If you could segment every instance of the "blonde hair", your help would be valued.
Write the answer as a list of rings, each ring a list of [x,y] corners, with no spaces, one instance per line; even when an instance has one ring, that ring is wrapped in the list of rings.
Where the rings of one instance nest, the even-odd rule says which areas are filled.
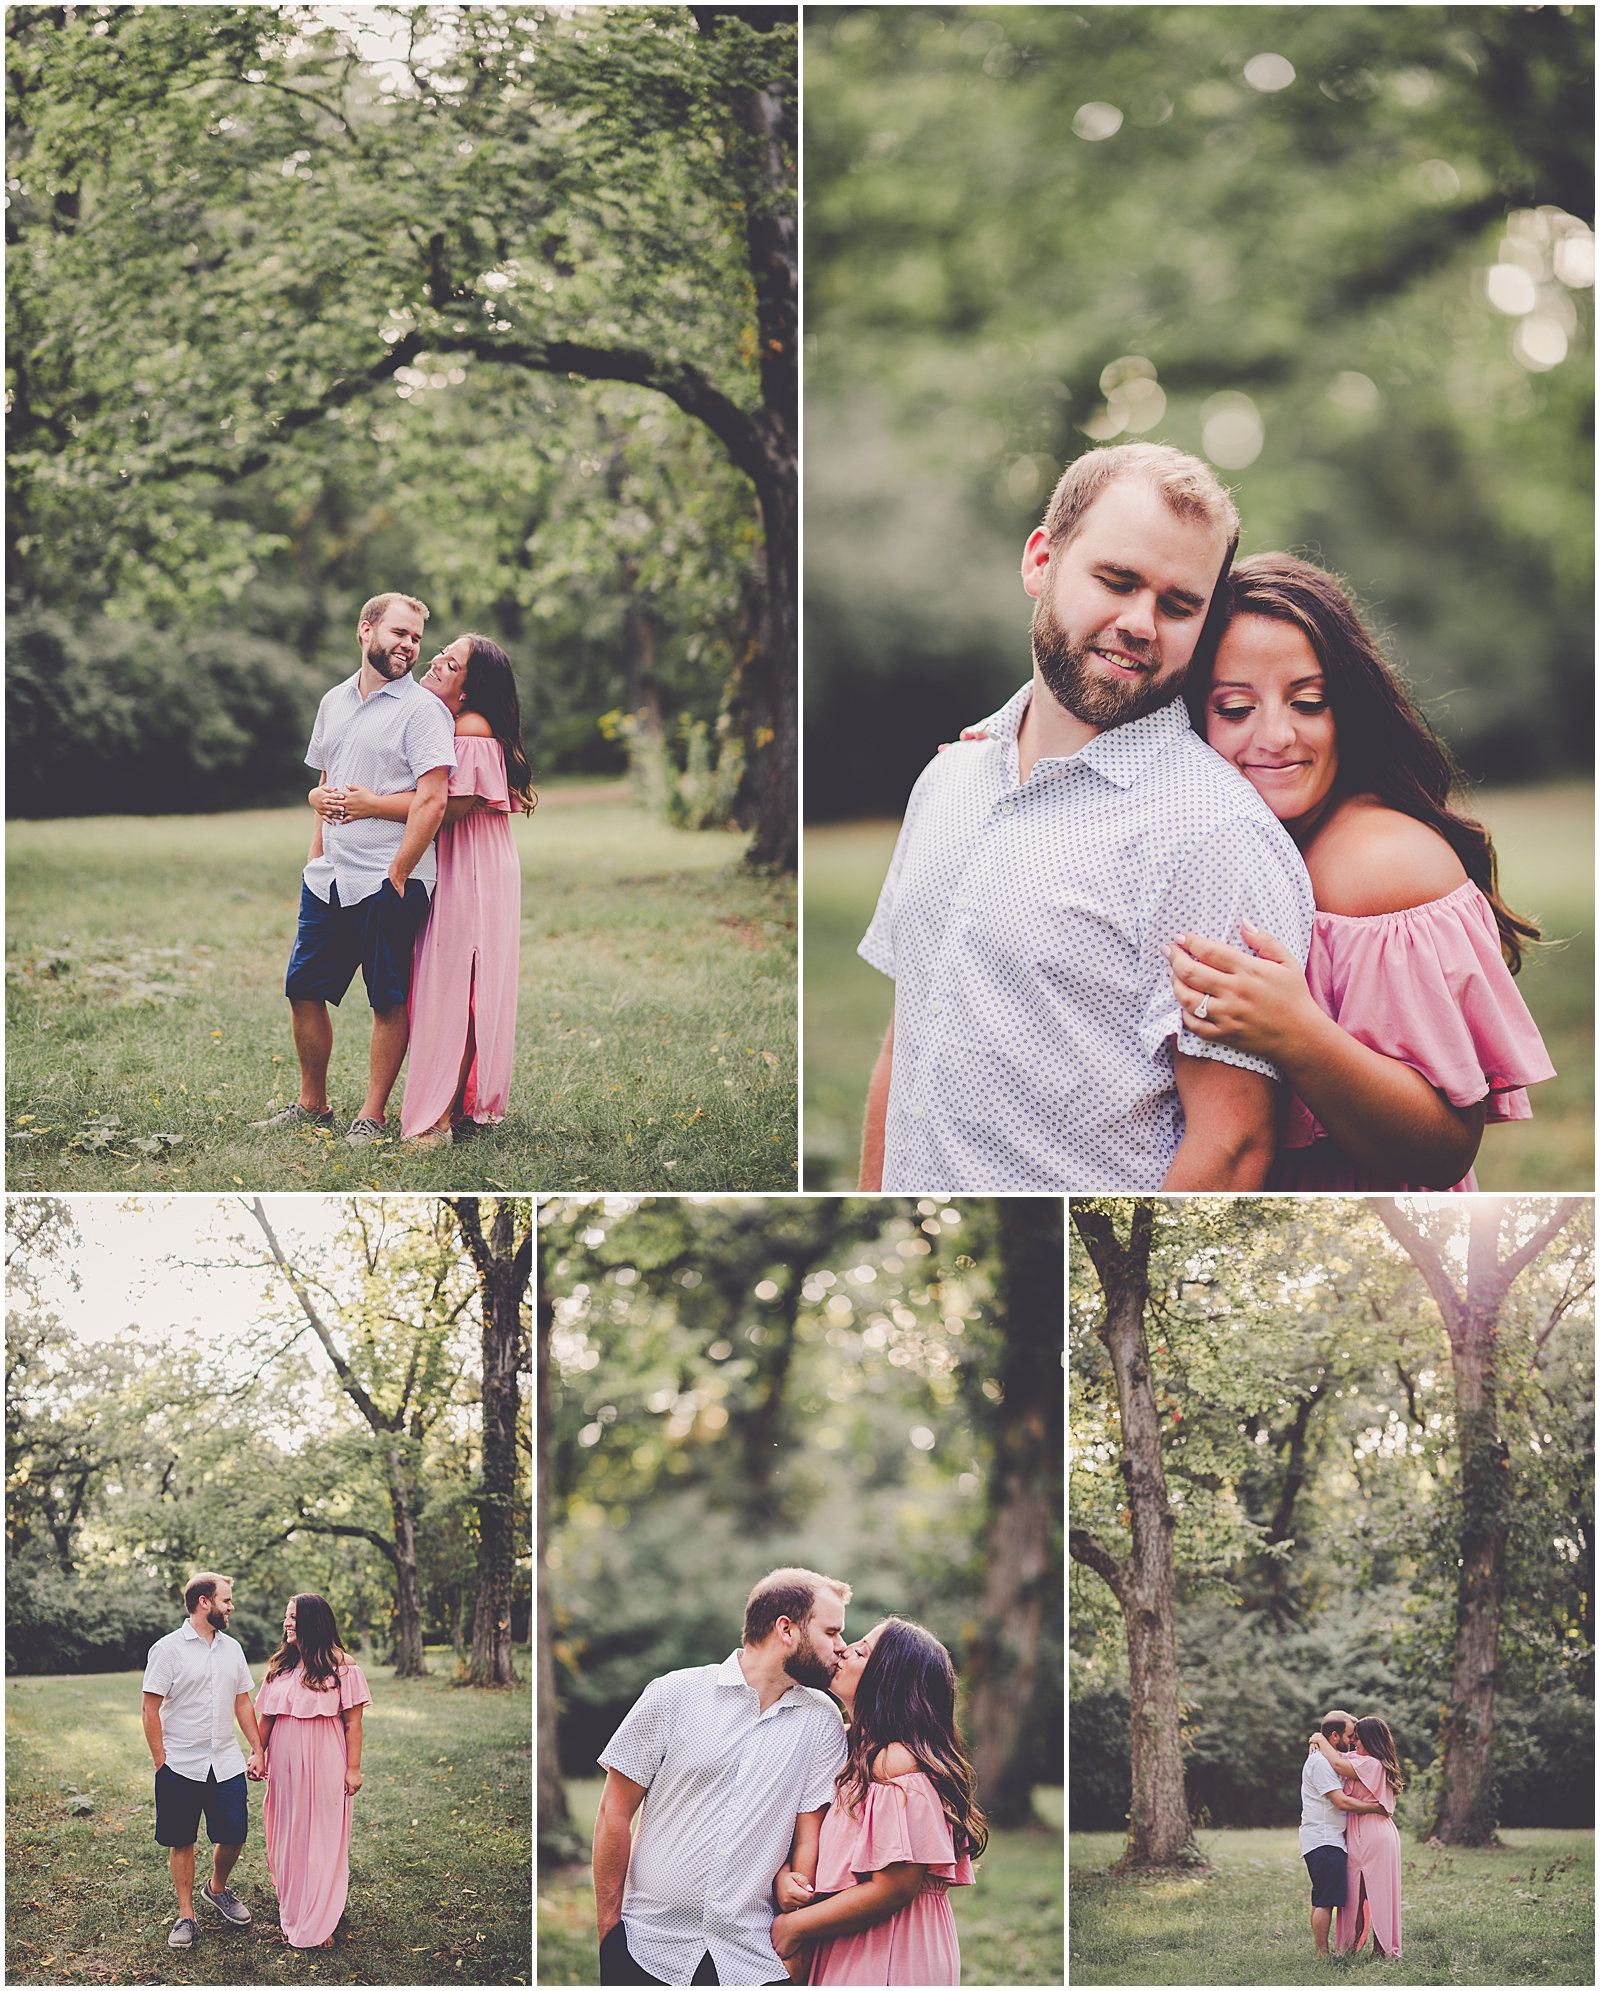
[[[1240,518],[1231,498],[1205,462],[1170,446],[1151,443],[1130,443],[1086,452],[1069,465],[1056,485],[1041,523],[1056,552],[1081,529],[1085,515],[1095,500],[1115,482],[1135,477],[1154,489],[1178,518],[1211,526],[1236,547],[1240,529]]]
[[[424,621],[429,617],[429,610],[421,601],[407,594],[391,591],[369,599],[360,612],[359,623],[373,625],[378,623],[386,611],[397,604],[402,604],[420,615]]]

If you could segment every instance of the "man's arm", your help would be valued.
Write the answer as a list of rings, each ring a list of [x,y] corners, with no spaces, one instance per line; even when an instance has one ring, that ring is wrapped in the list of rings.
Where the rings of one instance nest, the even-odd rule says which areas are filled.
[[[145,1690],[142,1695],[142,1706],[141,1715],[144,1734],[156,1769],[163,1767],[166,1759],[160,1712],[164,1697]]]
[[[396,891],[403,897],[412,870],[434,838],[443,819],[448,798],[449,767],[441,766],[426,771],[418,778],[415,801],[410,807],[406,830],[399,849],[389,869],[388,876]]]
[[[252,1755],[247,1766],[248,1774],[258,1778],[265,1770],[265,1746],[258,1725],[254,1707],[250,1695],[241,1691],[235,1698],[234,1707],[235,1719],[252,1745]]]
[[[308,863],[323,856],[323,820],[320,813],[315,813],[314,818],[314,829],[308,853]],[[321,771],[319,785],[326,785],[327,781],[326,771]]]
[[[886,1117],[893,1060],[894,1026],[892,1019],[870,1079],[866,1107],[858,1188],[864,1192],[881,1192],[885,1149]]]
[[[1185,1118],[1185,1132],[1161,1186],[1164,1191],[1195,1190],[1253,1190],[1263,1186],[1276,1152],[1277,1085],[1263,1075],[1213,1059],[1190,1056],[1174,1049],[1174,1075]]]
[[[602,1943],[621,1920],[623,1896],[631,1848],[631,1823],[646,1795],[646,1788],[609,1767],[596,1821],[593,1846],[593,1873],[598,1937]]]

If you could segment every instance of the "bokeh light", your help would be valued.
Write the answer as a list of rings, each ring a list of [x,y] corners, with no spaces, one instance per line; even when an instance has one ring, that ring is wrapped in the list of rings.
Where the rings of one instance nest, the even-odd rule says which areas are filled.
[[[1212,396],[1201,405],[1202,447],[1207,457],[1219,467],[1229,469],[1246,468],[1260,456],[1265,440],[1264,422],[1254,402],[1243,393],[1228,391]]]

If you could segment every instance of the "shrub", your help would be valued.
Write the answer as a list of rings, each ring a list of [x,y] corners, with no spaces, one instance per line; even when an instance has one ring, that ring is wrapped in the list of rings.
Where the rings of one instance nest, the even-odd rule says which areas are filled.
[[[143,1668],[150,1644],[177,1627],[183,1616],[181,1603],[175,1604],[157,1578],[137,1576],[91,1581],[67,1576],[49,1565],[11,1562],[6,1574],[6,1673],[13,1674],[106,1672]]]

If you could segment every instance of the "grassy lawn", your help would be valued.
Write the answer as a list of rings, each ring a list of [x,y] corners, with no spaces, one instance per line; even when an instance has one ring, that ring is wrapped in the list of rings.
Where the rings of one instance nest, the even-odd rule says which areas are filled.
[[[1591,785],[1566,783],[1526,789],[1482,791],[1473,804],[1495,836],[1503,894],[1518,911],[1535,913],[1551,943],[1533,950],[1518,980],[1559,1075],[1531,1091],[1534,1119],[1487,1130],[1476,1169],[1485,1190],[1586,1190],[1594,1182],[1594,799]],[[870,920],[899,826],[888,822],[815,826],[806,832],[804,861],[805,1015],[804,1180],[809,1190],[853,1187],[867,1079],[892,1012],[893,985],[854,954]]]
[[[1048,1824],[1037,1831],[994,1833],[983,1859],[976,1886],[951,1891],[962,1953],[962,1983],[976,1985],[1062,1984],[1063,1980],[1061,1789],[1036,1789],[1035,1808]],[[540,1878],[537,1983],[548,1985],[592,1985],[596,1973],[594,1896],[588,1867],[570,1867]],[[575,1821],[586,1836],[592,1832],[602,1781],[569,1782],[568,1797]]]
[[[517,1053],[508,1120],[459,1148],[400,1151],[396,1086],[390,1144],[354,1150],[323,1134],[257,1134],[247,1124],[294,1096],[298,1084],[282,982],[296,919],[309,811],[292,809],[200,817],[100,818],[8,824],[7,1162],[13,1187],[256,1189],[772,1190],[796,1187],[795,927],[793,883],[744,876],[739,835],[673,831],[629,805],[621,788],[548,793],[535,817],[515,822],[524,876]],[[370,1018],[359,976],[336,1018],[330,1100],[345,1125],[362,1103]]]
[[[198,1904],[200,1937],[188,1953],[169,1950],[166,1939],[177,1911],[164,1850],[154,1843],[153,1771],[140,1726],[140,1673],[9,1678],[6,1684],[6,1978],[32,1984],[525,1984],[531,1981],[529,1910],[531,1719],[528,1687],[492,1692],[451,1687],[452,1654],[434,1649],[428,1679],[397,1681],[389,1667],[364,1667],[374,1702],[364,1721],[363,1788],[355,1803],[348,1908],[331,1952],[299,1951],[284,1945],[266,1862],[261,1810],[265,1786],[250,1784],[250,1838],[230,1883],[255,1919],[238,1931]],[[93,1796],[91,1815],[67,1817],[74,1790]],[[202,1824],[196,1873],[210,1874]],[[532,1674],[524,1647],[517,1666],[525,1682]]]
[[[1106,1871],[1121,1853],[1120,1834],[1072,1834],[1069,1843],[1073,1983],[1152,1985],[1362,1983],[1407,1984],[1590,1985],[1594,1984],[1594,1832],[1506,1829],[1503,1852],[1442,1851],[1403,1837],[1402,1954],[1393,1964],[1370,1954],[1317,1960],[1309,1924],[1309,1884],[1292,1828],[1202,1832],[1199,1841],[1213,1869],[1209,1874],[1138,1880],[1115,1878]]]

